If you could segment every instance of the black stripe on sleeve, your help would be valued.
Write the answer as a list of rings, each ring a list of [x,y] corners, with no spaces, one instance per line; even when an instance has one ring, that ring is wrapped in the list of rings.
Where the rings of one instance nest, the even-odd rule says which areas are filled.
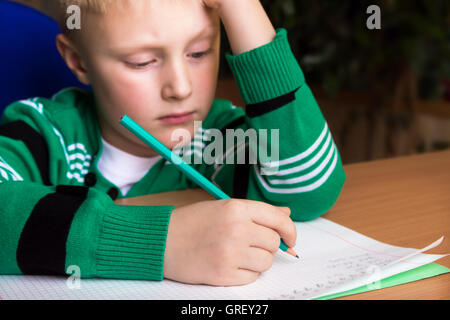
[[[245,117],[243,116],[240,117],[235,119],[229,123],[224,127],[220,130],[223,136],[226,134],[226,130],[229,129],[234,129],[243,124],[244,124],[245,120]]]
[[[87,197],[89,188],[84,186],[65,186],[61,185],[56,187],[56,192],[47,195],[40,199],[35,206],[22,231],[16,255],[18,266],[24,274],[35,275],[65,275],[66,243],[71,224],[75,214]]]
[[[235,198],[245,199],[247,197],[247,193],[249,181],[250,166],[249,159],[249,151],[247,146],[245,149],[245,163],[242,164],[236,163],[235,166],[233,181],[233,193],[232,197]],[[245,115],[235,119],[229,123],[221,129],[222,136],[226,136],[226,129],[235,129],[241,125],[245,123]],[[236,145],[233,147],[235,148],[234,153],[240,147]],[[236,157],[239,158],[239,156]]]
[[[248,188],[250,176],[250,168],[251,166],[250,161],[249,148],[247,145],[245,148],[245,163],[241,164],[237,163],[235,166],[233,185],[233,198],[246,199],[247,197]]]
[[[48,146],[44,138],[40,134],[24,121],[20,120],[9,123],[0,126],[0,136],[7,137],[16,140],[21,140],[26,146],[32,155],[40,172],[42,179],[44,185],[50,185],[49,172],[49,153]]]
[[[246,113],[249,118],[260,116],[267,113],[275,110],[295,100],[295,94],[298,88],[286,94],[276,98],[254,104],[250,104],[246,105]]]

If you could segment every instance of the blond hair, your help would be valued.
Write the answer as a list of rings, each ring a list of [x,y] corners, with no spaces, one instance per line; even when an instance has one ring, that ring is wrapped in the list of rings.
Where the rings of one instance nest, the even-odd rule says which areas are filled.
[[[72,5],[77,5],[80,9],[83,12],[106,13],[108,8],[109,7],[114,6],[124,10],[126,4],[134,3],[132,0],[57,0],[57,4],[56,8],[49,11],[53,11],[51,14],[57,21],[59,24],[62,32],[67,32],[66,24],[65,23],[68,16],[67,9]],[[182,4],[186,0],[170,0],[174,3]],[[169,1],[167,0],[158,0],[161,1]]]
[[[121,6],[127,0],[57,0],[58,3],[53,13],[54,18],[56,19],[63,33],[69,33],[69,30],[67,28],[66,23],[68,16],[67,10],[71,5],[75,5],[79,7],[82,13],[89,12],[99,13],[103,13],[107,12],[107,8],[111,6]]]
[[[58,0],[59,6],[59,10],[65,14],[67,8],[72,5],[76,5],[78,6],[83,10],[104,13],[109,4],[116,4],[122,2],[121,0]]]

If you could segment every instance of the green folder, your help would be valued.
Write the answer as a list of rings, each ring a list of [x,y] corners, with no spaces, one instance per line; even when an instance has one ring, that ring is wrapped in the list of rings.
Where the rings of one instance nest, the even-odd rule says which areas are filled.
[[[381,280],[379,289],[390,287],[407,283],[443,274],[450,272],[450,269],[444,266],[440,265],[436,263],[430,263],[408,271],[403,272],[387,278]],[[312,299],[315,300],[326,300],[365,292],[369,291],[378,290],[368,285],[363,285],[363,286],[353,289],[342,292],[332,294]]]

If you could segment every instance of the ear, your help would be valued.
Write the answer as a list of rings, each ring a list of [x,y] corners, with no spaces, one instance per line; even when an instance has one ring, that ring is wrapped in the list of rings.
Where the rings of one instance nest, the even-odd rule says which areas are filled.
[[[69,39],[66,35],[62,34],[58,34],[56,38],[56,45],[59,52],[62,57],[66,63],[68,67],[74,74],[80,82],[88,86],[90,83],[86,69],[78,51],[72,40]]]

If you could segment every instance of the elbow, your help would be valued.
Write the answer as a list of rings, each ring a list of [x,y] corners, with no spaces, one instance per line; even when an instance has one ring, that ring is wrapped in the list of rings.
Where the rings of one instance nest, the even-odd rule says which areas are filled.
[[[338,199],[345,183],[346,177],[344,170],[341,167],[334,178],[326,182],[323,187],[318,190],[312,191],[310,195],[305,195],[302,197],[303,201],[296,201],[294,205],[291,205],[291,219],[295,221],[308,221],[313,220],[321,216],[330,210],[334,206]]]

